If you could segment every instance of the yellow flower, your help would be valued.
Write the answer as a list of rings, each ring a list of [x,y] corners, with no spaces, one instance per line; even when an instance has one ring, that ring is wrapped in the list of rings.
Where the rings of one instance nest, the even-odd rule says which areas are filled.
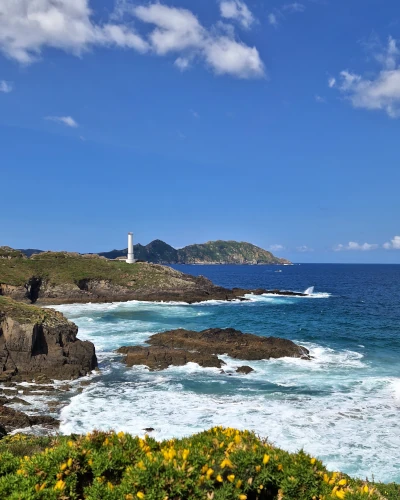
[[[366,484],[363,488],[363,492],[365,493],[369,493],[369,488]]]
[[[283,465],[282,464],[278,464],[278,471],[282,471],[283,469]]]
[[[270,459],[270,456],[266,454],[265,454],[263,458],[263,463],[264,465],[268,463]]]
[[[311,458],[310,462],[313,466],[316,462],[316,459],[315,458]]]
[[[240,444],[241,440],[241,439],[240,435],[236,435],[234,438],[234,440],[236,444]]]
[[[216,480],[221,483],[223,482],[223,479],[221,475],[219,475],[221,474],[217,475]]]
[[[145,498],[145,494],[142,492],[138,492],[137,495],[138,498],[141,499]]]
[[[67,466],[67,463],[63,463],[60,467],[60,470],[63,471],[67,468],[68,464]]]
[[[347,480],[346,479],[342,479],[337,483],[341,486],[345,486],[347,484]]]
[[[233,474],[231,474],[227,476],[227,479],[231,482],[233,482],[235,478],[235,475]]]
[[[247,500],[247,495],[243,494],[239,495],[239,500]]]
[[[73,462],[72,458],[69,458],[67,464],[70,469],[71,467],[73,463]]]
[[[118,438],[121,439],[123,438],[125,434],[123,433],[125,432],[120,431],[117,435]]]
[[[208,469],[208,465],[207,464],[203,466],[201,470],[202,475],[203,474],[206,473]]]
[[[233,465],[229,458],[225,458],[221,463],[220,466],[221,468],[230,467],[228,468],[233,468]]]
[[[186,460],[188,458],[190,451],[188,449],[184,449],[183,454],[182,452],[182,456],[183,460]]]
[[[323,477],[323,481],[326,483],[329,483],[329,478],[328,474],[325,473]]]
[[[207,479],[211,479],[209,478],[214,474],[214,470],[211,468],[209,468],[206,473],[206,475]]]
[[[107,483],[107,487],[109,490],[113,490],[114,488],[113,484],[110,482]]]
[[[134,500],[134,498],[132,494],[128,494],[125,496],[125,500]]]
[[[59,480],[54,487],[54,490],[60,490],[60,491],[64,489],[65,487],[65,482],[61,480]]]
[[[259,466],[258,464],[255,468],[257,473],[260,472],[261,468],[260,464]]]
[[[69,447],[73,447],[74,446],[74,442],[71,440],[69,440],[67,444],[68,444]]]
[[[337,491],[336,492],[336,497],[340,499],[344,499],[346,494],[345,491],[341,490]]]
[[[37,484],[35,486],[35,491],[38,492],[40,491],[40,486],[41,485]]]
[[[236,484],[236,488],[239,489],[242,485],[242,480],[238,480]]]

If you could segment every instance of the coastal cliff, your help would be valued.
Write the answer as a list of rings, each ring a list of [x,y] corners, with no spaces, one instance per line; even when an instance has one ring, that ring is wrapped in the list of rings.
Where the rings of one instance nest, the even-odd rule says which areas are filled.
[[[77,338],[78,327],[68,320],[60,313],[50,309],[42,309],[37,307],[19,303],[9,298],[0,296],[0,380],[4,381],[17,377],[21,380],[29,380],[45,376],[61,380],[75,379],[88,373],[97,367],[97,362],[94,345],[87,341],[82,341]]]
[[[228,289],[214,285],[211,281],[201,276],[197,277],[180,272],[166,266],[142,262],[128,264],[123,261],[111,261],[97,255],[81,255],[77,253],[59,252],[46,252],[35,254],[28,258],[21,253],[10,249],[6,251],[3,246],[3,256],[0,260],[0,295],[8,296],[16,300],[30,303],[51,304],[126,301],[130,300],[199,302],[207,300],[231,300],[242,297],[246,293],[264,294],[268,290],[258,290]],[[268,292],[287,295],[303,295],[290,292],[280,292],[276,290]]]

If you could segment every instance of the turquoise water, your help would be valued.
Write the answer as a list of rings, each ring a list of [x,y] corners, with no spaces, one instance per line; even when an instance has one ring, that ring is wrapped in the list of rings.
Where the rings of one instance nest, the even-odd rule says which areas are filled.
[[[249,302],[230,303],[213,301],[194,305],[175,303],[161,304],[138,302],[115,304],[66,305],[56,307],[79,326],[79,337],[95,342],[102,372],[84,392],[73,397],[62,411],[62,432],[69,433],[112,428],[142,435],[144,427],[153,427],[155,438],[178,437],[217,425],[252,429],[272,442],[288,450],[304,449],[324,460],[330,468],[343,470],[349,474],[386,481],[400,481],[400,266],[301,265],[280,267],[244,266],[175,266],[186,272],[205,275],[222,286],[263,287],[302,291],[315,285],[314,293],[305,298],[267,296],[251,297]],[[113,351],[121,345],[143,344],[152,333],[178,327],[199,330],[211,327],[232,327],[263,336],[273,335],[288,338],[307,347],[315,358],[311,361],[288,359],[242,363],[225,357],[227,373],[222,374],[216,369],[203,369],[194,364],[152,373],[143,367],[125,368]],[[246,376],[235,374],[235,366],[249,364],[255,371]]]

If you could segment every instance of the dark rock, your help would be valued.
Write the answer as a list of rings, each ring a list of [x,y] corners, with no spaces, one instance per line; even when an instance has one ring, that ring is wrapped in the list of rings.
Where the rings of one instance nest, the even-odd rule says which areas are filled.
[[[0,397],[0,406],[4,406],[3,405],[8,403],[9,401],[9,399],[5,397],[1,396]]]
[[[1,424],[0,427],[0,439],[6,436],[7,434],[7,430],[6,432],[5,426],[4,428]]]
[[[289,340],[275,337],[263,337],[256,335],[242,332],[231,328],[225,329],[210,329],[199,332],[191,331],[180,329],[168,331],[151,336],[148,342],[151,346],[159,346],[198,352],[205,354],[212,354],[221,355],[226,354],[234,358],[249,360],[260,360],[273,358],[292,357],[309,359],[309,351],[305,348],[297,345],[293,342]]]
[[[60,313],[50,309],[43,310],[34,306],[29,306],[15,302],[10,299],[0,297],[0,372],[3,376],[8,373],[9,377],[19,381],[34,380],[40,383],[47,383],[54,379],[75,379],[88,373],[98,366],[94,345],[90,342],[77,339],[77,326],[68,320]]]
[[[143,430],[147,432],[151,432],[155,430],[154,428],[150,427],[148,428],[144,428]]]
[[[216,356],[226,354],[236,359],[257,360],[285,357],[293,357],[309,359],[309,351],[289,340],[273,337],[261,337],[256,335],[243,333],[234,329],[211,329],[198,332],[179,329],[156,334],[150,337],[149,341],[150,347],[129,346],[120,348],[117,352],[126,355],[125,361],[127,366],[140,365],[148,366],[152,370],[162,370],[172,365],[181,366],[189,362],[194,362],[204,367],[215,367],[220,368],[225,363]],[[252,371],[250,367],[240,367],[244,369]]]
[[[130,367],[136,365],[145,365],[151,370],[160,370],[165,369],[172,365],[175,366],[182,366],[190,362],[196,363],[203,367],[215,367],[220,368],[223,363],[218,357],[210,353],[195,352],[191,352],[184,349],[178,349],[161,346],[141,347],[137,346],[121,347],[117,352],[122,354],[126,354],[125,363]]]
[[[10,399],[8,399],[7,404],[20,404],[26,406],[30,406],[31,404],[27,401],[18,397],[14,397]]]
[[[245,374],[245,375],[250,373],[254,371],[254,369],[248,366],[241,366],[236,369],[237,374],[238,373]]]
[[[0,428],[3,427],[8,433],[15,430],[33,426],[34,425],[42,425],[48,427],[56,427],[59,425],[59,421],[49,416],[31,416],[19,411],[4,406],[0,406]]]

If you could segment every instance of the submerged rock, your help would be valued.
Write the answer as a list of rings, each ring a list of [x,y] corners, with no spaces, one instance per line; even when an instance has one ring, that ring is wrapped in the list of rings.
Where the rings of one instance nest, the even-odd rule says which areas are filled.
[[[149,347],[132,346],[128,347],[122,347],[116,351],[126,355],[125,361],[128,366],[139,365],[146,365],[152,370],[160,370],[172,366],[182,366],[189,362],[194,362],[204,367],[215,367],[220,368],[225,363],[217,357],[225,354],[237,359],[250,360],[262,360],[274,358],[291,357],[310,359],[308,350],[286,339],[271,337],[262,337],[230,328],[226,329],[210,329],[199,332],[178,329],[155,334],[148,341]],[[246,365],[237,369],[241,373],[248,373],[253,370]]]
[[[254,371],[254,369],[248,366],[241,366],[236,369],[237,374],[238,373],[244,374],[246,375]]]
[[[60,313],[50,309],[44,309],[19,303],[5,297],[0,297],[0,371],[3,379],[47,381],[54,378],[59,380],[74,379],[87,374],[97,367],[97,361],[94,345],[87,341],[80,341],[77,337],[78,328],[75,324],[69,321]]]

